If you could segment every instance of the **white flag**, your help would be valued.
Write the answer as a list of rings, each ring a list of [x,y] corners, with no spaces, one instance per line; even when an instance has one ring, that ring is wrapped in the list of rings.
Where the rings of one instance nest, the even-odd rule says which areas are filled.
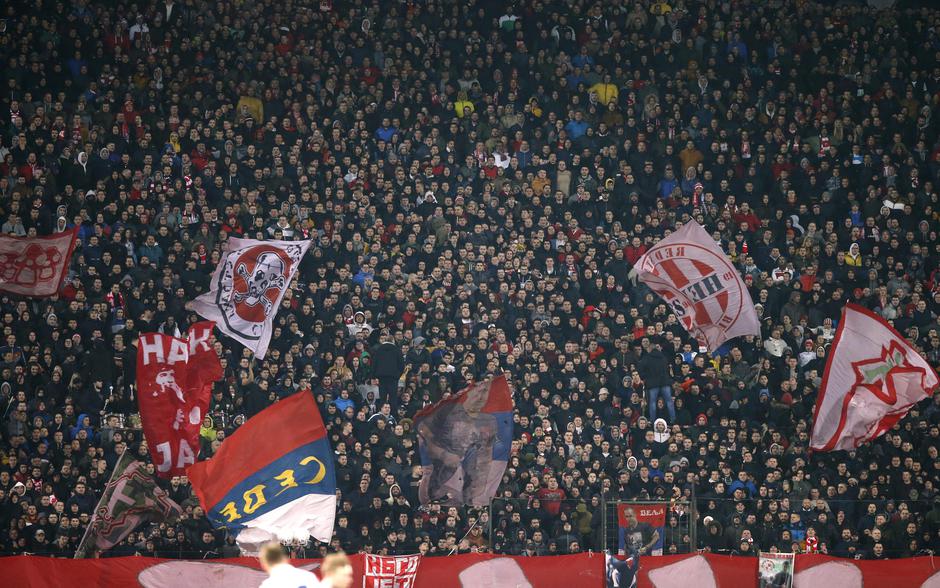
[[[911,345],[881,317],[865,308],[847,303],[830,350],[817,399],[810,446],[816,451],[850,450],[879,436],[891,428],[919,401],[931,396],[940,383],[937,373]]]
[[[691,221],[655,245],[638,260],[635,268],[638,278],[665,300],[682,324],[699,342],[710,350],[715,350],[726,341],[737,336],[760,335],[760,326],[752,299],[738,271],[711,236],[696,221]]]
[[[213,275],[209,291],[191,302],[187,307],[209,320],[213,320],[220,331],[242,343],[260,359],[265,356],[271,337],[273,319],[303,257],[312,241],[260,241],[248,239],[230,238],[227,243],[220,263]]]

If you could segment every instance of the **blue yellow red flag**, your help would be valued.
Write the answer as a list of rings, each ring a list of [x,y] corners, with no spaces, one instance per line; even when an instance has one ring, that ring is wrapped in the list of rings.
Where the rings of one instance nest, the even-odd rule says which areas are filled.
[[[294,540],[306,541],[310,536],[327,543],[332,536],[336,507],[336,487],[333,457],[321,416],[310,392],[300,392],[276,403],[256,415],[225,440],[211,459],[194,464],[186,470],[192,485],[209,518],[215,525],[238,533],[237,542],[247,553],[269,540],[289,541]]]

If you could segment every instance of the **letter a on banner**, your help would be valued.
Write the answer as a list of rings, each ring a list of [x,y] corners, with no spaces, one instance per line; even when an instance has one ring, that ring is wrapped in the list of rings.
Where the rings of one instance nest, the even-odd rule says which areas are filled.
[[[214,325],[211,321],[203,321],[190,326],[188,341],[157,333],[144,333],[139,337],[137,364],[137,394],[143,428],[158,476],[166,478],[184,474],[187,467],[194,464],[199,451],[199,433],[201,424],[209,406],[212,384],[222,377],[222,367],[216,352],[209,343]]]

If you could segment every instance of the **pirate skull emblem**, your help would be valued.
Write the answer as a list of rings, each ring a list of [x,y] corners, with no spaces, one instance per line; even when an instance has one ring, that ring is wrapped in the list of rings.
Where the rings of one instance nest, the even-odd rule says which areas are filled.
[[[262,304],[266,315],[270,314],[274,303],[265,294],[270,290],[275,289],[280,290],[284,288],[286,284],[284,275],[286,267],[283,261],[277,254],[270,252],[264,252],[258,256],[253,273],[249,273],[247,266],[243,261],[236,267],[236,273],[244,280],[247,287],[245,291],[234,293],[233,298],[236,303],[251,306]]]

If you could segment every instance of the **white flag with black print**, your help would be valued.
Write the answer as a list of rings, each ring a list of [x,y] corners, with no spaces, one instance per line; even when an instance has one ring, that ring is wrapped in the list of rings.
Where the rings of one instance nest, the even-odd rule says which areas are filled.
[[[210,291],[200,296],[188,304],[187,308],[216,323],[217,328],[225,334],[237,340],[250,349],[260,359],[264,358],[270,341],[274,317],[303,257],[312,241],[261,241],[249,239],[230,238],[227,243],[222,258],[211,279]]]

